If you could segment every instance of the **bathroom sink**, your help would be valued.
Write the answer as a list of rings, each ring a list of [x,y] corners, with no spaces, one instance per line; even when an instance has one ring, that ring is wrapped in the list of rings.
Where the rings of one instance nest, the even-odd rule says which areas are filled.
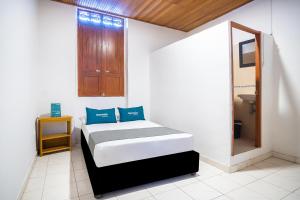
[[[256,95],[254,94],[239,94],[238,97],[242,99],[244,101],[249,103],[250,104],[254,104],[256,101]]]

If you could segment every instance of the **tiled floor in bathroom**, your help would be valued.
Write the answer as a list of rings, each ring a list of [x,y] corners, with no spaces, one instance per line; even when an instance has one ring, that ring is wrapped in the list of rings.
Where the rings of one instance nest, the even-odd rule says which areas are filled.
[[[254,139],[242,138],[238,138],[240,139],[235,139],[234,142],[234,155],[235,155],[249,151],[250,151],[256,148],[255,145],[255,141]]]
[[[239,172],[228,174],[221,171],[214,167],[200,161],[200,169],[196,176],[185,176],[166,180],[142,186],[116,192],[105,195],[102,199],[123,200],[206,200],[214,199],[217,200],[274,200],[280,199],[291,200],[300,200],[300,165],[275,158],[271,158],[247,168]],[[24,200],[65,200],[70,199],[79,200],[87,200],[94,199],[93,194],[80,147],[75,147],[72,152],[64,152],[37,158],[34,167],[22,198]]]

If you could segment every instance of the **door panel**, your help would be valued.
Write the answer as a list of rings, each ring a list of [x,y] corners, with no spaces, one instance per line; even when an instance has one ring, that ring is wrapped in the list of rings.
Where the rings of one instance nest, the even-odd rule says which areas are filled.
[[[102,54],[102,66],[103,72],[102,83],[103,89],[102,93],[106,96],[124,96],[124,38],[124,33],[123,29],[115,29],[113,28],[109,29],[103,29],[103,40],[102,47],[103,45]]]
[[[96,75],[98,76],[84,76],[83,81],[83,95],[88,96],[99,96],[100,94],[101,89],[99,84],[100,80],[100,76]]]
[[[102,37],[101,30],[99,27],[84,25],[79,24],[78,29],[78,79],[79,85],[78,83],[79,96],[95,96],[100,95],[101,89],[99,85],[100,81],[101,66],[100,61],[101,61]]]
[[[103,71],[106,73],[117,74],[121,74],[123,69],[124,61],[124,39],[123,41],[124,35],[123,37],[124,32],[123,29],[119,29],[107,28],[108,29],[103,29],[103,44],[102,42],[103,47],[102,51],[103,51],[102,55],[103,57],[102,61]]]
[[[107,74],[102,77],[102,83],[103,91],[102,95],[105,96],[124,96],[124,81],[122,76],[116,75],[110,74],[112,75],[110,75]]]

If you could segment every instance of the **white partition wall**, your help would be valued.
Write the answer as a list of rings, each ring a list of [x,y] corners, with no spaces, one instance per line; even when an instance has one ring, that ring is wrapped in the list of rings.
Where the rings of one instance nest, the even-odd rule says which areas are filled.
[[[231,77],[229,23],[225,22],[208,29],[156,51],[151,56],[150,78],[151,84],[151,120],[158,122],[166,126],[192,133],[195,139],[195,150],[200,152],[201,156],[229,167],[231,154],[231,134],[232,130],[231,107]]]
[[[191,36],[154,52],[151,57],[150,77],[151,83],[151,120],[162,124],[169,127],[192,133],[195,139],[194,149],[199,152],[201,157],[215,162],[223,167],[227,170],[231,170],[231,167],[249,160],[263,155],[267,156],[271,154],[272,148],[271,138],[272,132],[272,118],[271,114],[274,109],[273,101],[275,93],[272,62],[273,48],[273,40],[271,36],[262,33],[262,127],[262,147],[235,156],[231,156],[232,124],[232,101],[231,97],[232,91],[231,68],[231,40],[229,32],[229,23],[227,21],[202,31]]]

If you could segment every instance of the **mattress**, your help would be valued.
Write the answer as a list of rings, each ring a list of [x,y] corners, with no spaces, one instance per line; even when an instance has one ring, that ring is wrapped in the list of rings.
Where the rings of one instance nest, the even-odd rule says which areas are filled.
[[[93,156],[95,163],[97,167],[101,167],[123,163],[132,161],[139,160],[161,156],[183,152],[193,150],[193,138],[192,134],[186,133],[174,134],[159,136],[140,138],[129,139],[110,141],[102,143],[96,145],[94,149]],[[86,140],[88,142],[89,138],[89,134],[97,131],[118,130],[131,129],[142,128],[161,127],[161,125],[145,120],[139,121],[123,122],[117,123],[103,124],[83,125],[82,130]]]

